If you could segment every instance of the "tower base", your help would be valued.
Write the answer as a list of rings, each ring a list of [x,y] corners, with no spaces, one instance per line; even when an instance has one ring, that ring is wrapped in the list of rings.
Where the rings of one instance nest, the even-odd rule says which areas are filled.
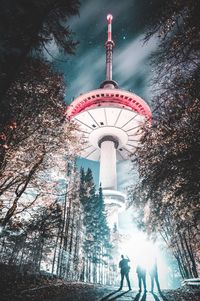
[[[123,193],[116,190],[111,190],[103,189],[103,193],[105,206],[107,215],[108,227],[109,225],[110,229],[113,229],[114,225],[117,225],[118,228],[118,213],[125,209],[125,205],[126,195]]]

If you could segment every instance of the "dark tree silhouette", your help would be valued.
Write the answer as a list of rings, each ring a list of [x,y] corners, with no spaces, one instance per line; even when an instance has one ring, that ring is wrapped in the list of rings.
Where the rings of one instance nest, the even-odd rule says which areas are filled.
[[[52,188],[45,186],[45,176],[39,178],[35,175],[42,172],[45,173],[49,169],[58,164],[57,160],[51,160],[55,153],[62,155],[66,154],[71,146],[76,144],[74,130],[74,125],[70,124],[65,120],[64,115],[65,104],[63,99],[64,91],[64,86],[62,77],[53,71],[49,64],[43,62],[37,59],[29,59],[15,82],[13,83],[4,99],[5,104],[9,109],[11,118],[15,126],[4,127],[4,137],[0,149],[1,158],[0,175],[0,194],[4,201],[2,201],[3,210],[0,217],[2,225],[5,226],[16,212],[19,202],[29,188],[34,186],[37,191],[46,193]],[[0,116],[4,118],[4,111],[1,111]]]
[[[198,232],[200,224],[199,215],[200,217],[199,199],[200,193],[199,189],[200,165],[198,153],[200,152],[199,133],[200,111],[199,107],[200,95],[199,83],[200,75],[200,60],[199,56],[200,46],[199,32],[200,26],[198,15],[199,13],[200,1],[181,1],[163,1],[158,9],[149,17],[150,21],[147,28],[147,40],[154,34],[158,35],[160,42],[158,51],[152,60],[155,71],[153,86],[156,94],[153,100],[154,118],[152,126],[148,127],[141,141],[142,145],[138,152],[136,160],[139,168],[140,182],[137,188],[137,197],[133,200],[141,209],[142,223],[146,230],[152,233],[160,232],[176,258],[183,278],[197,277],[200,269]]]
[[[83,205],[84,212],[84,216],[83,221],[86,229],[85,232],[84,251],[83,266],[83,270],[82,279],[88,282],[96,282],[105,283],[106,280],[104,276],[110,272],[106,270],[108,266],[111,246],[109,242],[110,238],[109,228],[108,228],[106,219],[105,208],[101,186],[99,189],[99,194],[96,193],[93,178],[92,172],[89,168],[85,174],[83,168],[81,171],[80,198]]]
[[[21,66],[32,50],[41,50],[45,46],[47,42],[54,41],[59,49],[65,53],[74,53],[74,48],[77,44],[72,40],[70,28],[65,25],[69,17],[78,13],[79,5],[79,1],[75,0],[43,0],[45,1],[33,0],[26,1],[20,0],[2,0],[0,4],[0,33],[1,39],[0,62],[1,75],[0,76],[0,102],[18,73]]]

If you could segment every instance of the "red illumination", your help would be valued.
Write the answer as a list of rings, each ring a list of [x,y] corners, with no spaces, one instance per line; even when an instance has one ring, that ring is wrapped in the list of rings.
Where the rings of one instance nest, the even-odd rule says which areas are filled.
[[[113,18],[113,17],[110,13],[109,15],[108,13],[107,18],[108,23],[112,23],[111,22]]]
[[[67,118],[70,119],[79,113],[89,109],[101,106],[103,107],[105,106],[126,108],[130,110],[134,111],[141,115],[146,116],[144,117],[151,120],[152,116],[150,109],[146,103],[138,96],[129,92],[120,90],[114,91],[104,90],[99,89],[88,93],[80,96],[71,103],[68,107],[66,111]]]

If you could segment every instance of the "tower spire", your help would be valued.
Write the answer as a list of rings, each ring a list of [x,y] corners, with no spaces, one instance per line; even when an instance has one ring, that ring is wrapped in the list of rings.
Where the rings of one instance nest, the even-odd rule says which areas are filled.
[[[108,35],[107,40],[105,45],[106,49],[106,80],[108,81],[112,81],[112,55],[114,44],[113,40],[112,39],[112,22],[113,16],[110,14],[108,14],[107,17],[108,31]]]

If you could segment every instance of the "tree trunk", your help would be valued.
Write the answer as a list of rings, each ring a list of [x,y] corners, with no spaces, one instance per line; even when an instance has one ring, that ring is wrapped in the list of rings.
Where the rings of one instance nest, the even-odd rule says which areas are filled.
[[[190,245],[187,241],[185,234],[183,237],[185,244],[187,250],[191,261],[192,269],[191,268],[192,272],[194,278],[195,276],[197,279],[198,275],[197,269],[196,267],[196,263],[194,258],[192,249]]]
[[[28,176],[26,178],[22,183],[18,185],[15,191],[15,194],[16,196],[11,207],[10,207],[5,216],[3,219],[2,224],[3,228],[4,228],[14,214],[17,208],[18,201],[22,195],[25,191],[29,183],[34,175],[37,171],[39,166],[40,166],[43,161],[45,153],[44,155],[44,152],[40,158],[39,158],[38,162],[36,162],[29,172]]]
[[[66,222],[67,205],[67,191],[68,187],[66,184],[66,190],[64,206],[63,215],[63,223],[61,225],[60,240],[59,247],[58,258],[57,269],[57,273],[56,273],[58,277],[61,277],[62,267],[61,267],[63,259],[63,245],[64,237]]]

